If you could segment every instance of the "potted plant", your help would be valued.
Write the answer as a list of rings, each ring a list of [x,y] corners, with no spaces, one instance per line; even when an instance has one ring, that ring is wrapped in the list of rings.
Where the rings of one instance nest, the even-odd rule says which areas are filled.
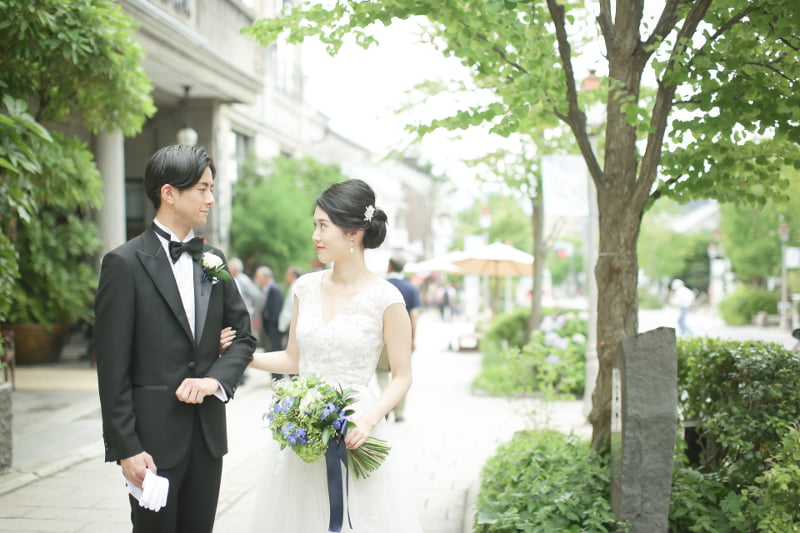
[[[98,228],[88,217],[90,209],[100,204],[102,183],[90,153],[81,141],[53,132],[53,143],[43,144],[40,154],[41,173],[34,178],[33,197],[39,208],[36,216],[16,220],[12,237],[18,256],[18,275],[11,290],[11,304],[5,327],[15,331],[17,363],[23,364],[52,361],[58,358],[69,331],[69,326],[81,320],[90,321],[92,316],[91,304],[96,286],[94,259],[101,246]]]

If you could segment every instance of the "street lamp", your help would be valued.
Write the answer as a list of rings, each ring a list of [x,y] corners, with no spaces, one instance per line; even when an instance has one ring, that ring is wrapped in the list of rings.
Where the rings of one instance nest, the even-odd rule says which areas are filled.
[[[597,261],[598,251],[599,231],[596,188],[593,180],[587,169],[588,213],[588,233],[585,250],[585,259],[587,271],[588,320],[587,341],[585,359],[585,384],[583,400],[583,415],[588,416],[592,408],[592,395],[599,370],[599,362],[597,358],[597,313],[598,291],[594,269]],[[594,153],[598,152],[598,131],[605,122],[605,110],[601,103],[597,102],[586,111],[586,123],[588,136]],[[601,83],[594,70],[590,70],[588,77],[581,82],[580,91],[592,91],[598,89]]]
[[[188,107],[189,103],[189,97],[190,85],[184,85],[184,97],[182,103],[184,118],[183,126],[177,133],[176,139],[178,144],[189,146],[196,146],[199,137],[197,131],[190,126],[189,119],[189,111]]]
[[[791,315],[789,312],[791,306],[788,295],[788,284],[787,267],[786,246],[788,242],[790,234],[790,228],[783,220],[781,215],[781,221],[778,228],[778,232],[781,243],[781,297],[779,305],[780,325],[782,327],[791,330],[792,326],[791,319]]]
[[[489,229],[491,225],[492,216],[488,205],[484,205],[479,212],[478,221],[479,225],[483,232],[484,240],[486,245],[490,244],[489,241]],[[482,276],[482,282],[484,297],[484,302],[488,302],[488,307],[493,308],[492,306],[488,276]]]

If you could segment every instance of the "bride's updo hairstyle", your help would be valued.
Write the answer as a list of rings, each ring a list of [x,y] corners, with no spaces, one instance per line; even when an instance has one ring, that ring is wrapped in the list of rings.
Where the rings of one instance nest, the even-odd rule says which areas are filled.
[[[366,249],[378,248],[384,241],[387,231],[387,215],[383,210],[375,206],[375,194],[371,187],[365,182],[359,179],[351,179],[330,186],[316,199],[316,203],[330,218],[335,225],[346,231],[360,229],[364,229],[363,244]]]

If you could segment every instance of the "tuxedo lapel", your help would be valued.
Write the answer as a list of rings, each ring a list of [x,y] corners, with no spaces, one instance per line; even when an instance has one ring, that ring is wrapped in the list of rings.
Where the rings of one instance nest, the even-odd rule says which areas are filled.
[[[211,280],[203,280],[201,266],[198,261],[193,261],[194,283],[195,305],[195,338],[198,345],[202,337],[206,319],[212,290],[213,286]]]
[[[136,250],[138,259],[171,310],[178,319],[187,337],[194,342],[189,323],[178,290],[177,285],[166,254],[158,238],[153,230],[149,229],[142,234],[143,249]]]

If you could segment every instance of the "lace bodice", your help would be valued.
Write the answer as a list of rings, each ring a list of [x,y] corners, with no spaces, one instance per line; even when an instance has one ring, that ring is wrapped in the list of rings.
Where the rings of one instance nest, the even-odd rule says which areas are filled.
[[[304,275],[297,279],[295,293],[299,304],[296,336],[300,350],[299,367],[301,375],[315,374],[330,382],[337,383],[345,387],[361,388],[366,386],[372,377],[383,345],[383,313],[388,306],[394,303],[403,303],[402,295],[393,285],[381,278],[377,278],[358,293],[326,323],[323,319],[321,285],[325,270]]]

